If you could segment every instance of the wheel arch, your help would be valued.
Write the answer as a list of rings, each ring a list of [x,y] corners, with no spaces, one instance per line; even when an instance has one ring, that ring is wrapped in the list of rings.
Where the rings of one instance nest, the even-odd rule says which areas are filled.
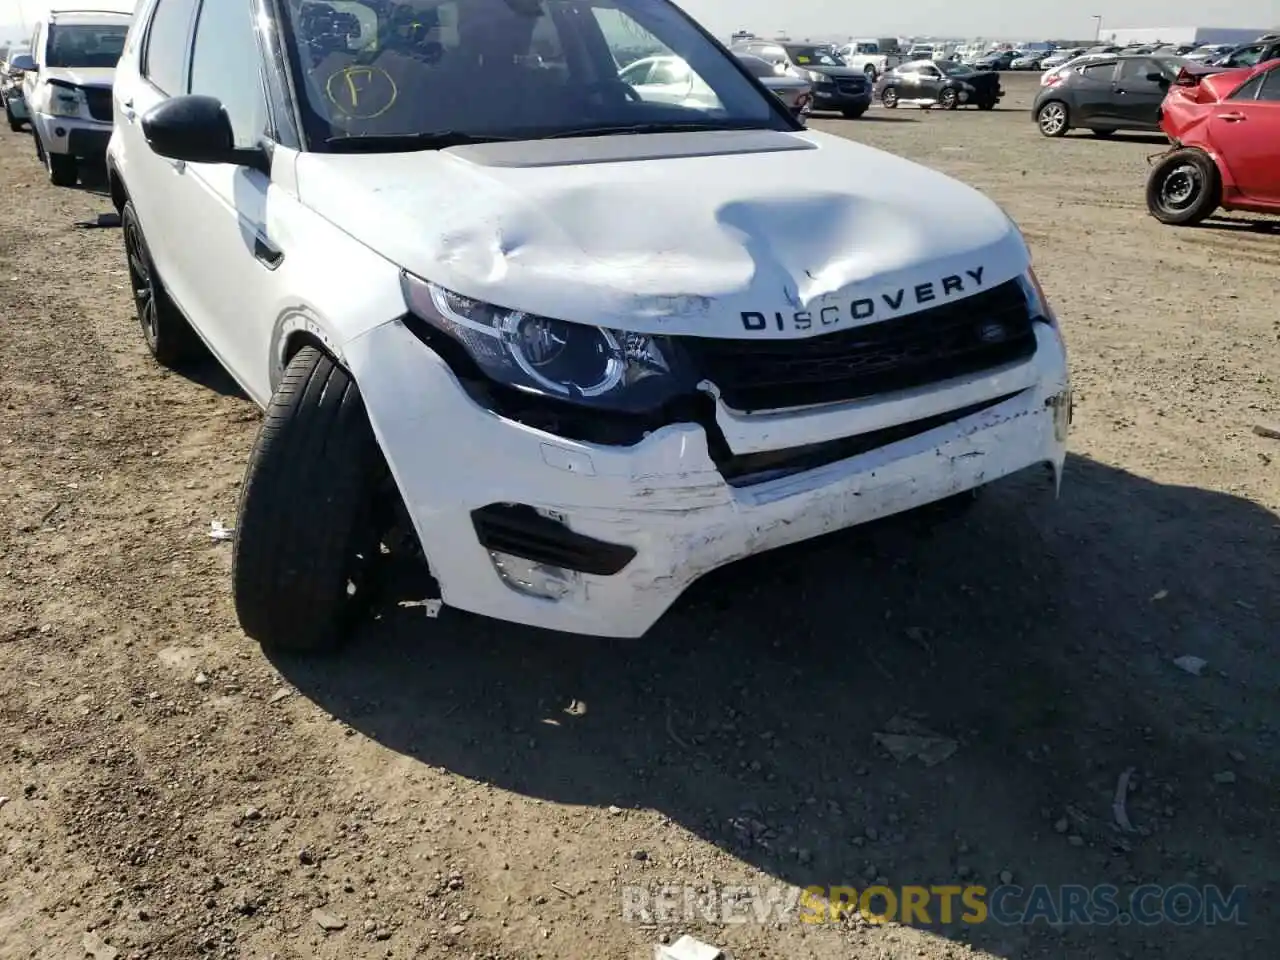
[[[123,180],[113,162],[109,160],[106,166],[109,195],[114,208],[117,213],[122,213],[125,205],[130,199],[129,194]]]

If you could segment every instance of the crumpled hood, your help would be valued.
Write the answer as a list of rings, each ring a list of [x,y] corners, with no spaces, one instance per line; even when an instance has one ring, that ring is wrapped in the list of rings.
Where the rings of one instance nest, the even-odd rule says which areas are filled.
[[[751,131],[581,138],[460,147],[436,152],[351,155],[304,153],[297,156],[298,189],[303,203],[400,267],[472,298],[561,319],[641,332],[718,336],[799,337],[825,332],[824,326],[874,322],[977,293],[1022,273],[1029,257],[1020,233],[997,205],[966,185],[896,156],[826,134]],[[815,318],[807,325],[794,322],[804,312]]]
[[[51,80],[56,80],[78,86],[89,87],[111,88],[114,80],[115,68],[46,68],[40,72],[42,79]]]

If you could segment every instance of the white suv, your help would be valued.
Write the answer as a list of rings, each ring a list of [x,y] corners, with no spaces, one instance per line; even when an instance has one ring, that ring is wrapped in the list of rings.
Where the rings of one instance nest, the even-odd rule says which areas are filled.
[[[112,130],[112,81],[131,21],[131,13],[88,10],[55,10],[35,27],[30,50],[34,69],[27,69],[23,79],[24,95],[29,111],[38,154],[45,164],[52,183],[69,187],[78,181],[79,160],[102,161]]]
[[[1063,469],[1070,394],[1064,344],[1015,224],[982,194],[929,169],[845,139],[806,130],[729,53],[669,0],[203,0],[143,0],[116,78],[117,122],[107,161],[144,338],[161,363],[178,364],[202,342],[267,414],[247,470],[235,531],[232,592],[243,629],[266,646],[310,651],[337,643],[352,625],[397,515],[409,526],[447,606],[556,630],[621,637],[642,635],[698,576],[737,558],[964,493],[1021,469],[1044,465],[1051,492]],[[680,57],[715,96],[695,103],[649,101],[617,75],[642,40],[651,55]]]

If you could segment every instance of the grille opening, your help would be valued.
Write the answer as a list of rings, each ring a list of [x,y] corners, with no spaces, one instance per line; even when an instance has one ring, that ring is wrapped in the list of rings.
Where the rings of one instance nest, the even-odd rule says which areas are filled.
[[[802,339],[766,340],[677,337],[701,375],[716,385],[725,403],[735,411],[754,412],[846,401],[922,386],[1023,361],[1034,355],[1036,344],[1034,325],[1020,284],[1015,280],[954,303],[840,332]]]
[[[720,444],[712,444],[712,457],[725,480],[733,487],[746,487],[811,470],[865,453],[918,435],[1000,404],[1018,395],[1020,390],[958,409],[859,435],[791,448],[740,455],[726,454],[727,448]]]
[[[96,121],[109,122],[113,121],[113,113],[112,92],[110,88],[83,88],[90,116]]]

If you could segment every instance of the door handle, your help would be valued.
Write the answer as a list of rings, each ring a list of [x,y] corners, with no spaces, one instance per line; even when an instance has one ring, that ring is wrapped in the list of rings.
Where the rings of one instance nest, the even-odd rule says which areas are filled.
[[[1224,121],[1232,123],[1245,121],[1248,118],[1243,113],[1235,112],[1221,114],[1218,118]]]
[[[284,253],[269,240],[260,235],[256,235],[254,242],[254,257],[269,269],[274,270],[281,264],[284,258]]]

